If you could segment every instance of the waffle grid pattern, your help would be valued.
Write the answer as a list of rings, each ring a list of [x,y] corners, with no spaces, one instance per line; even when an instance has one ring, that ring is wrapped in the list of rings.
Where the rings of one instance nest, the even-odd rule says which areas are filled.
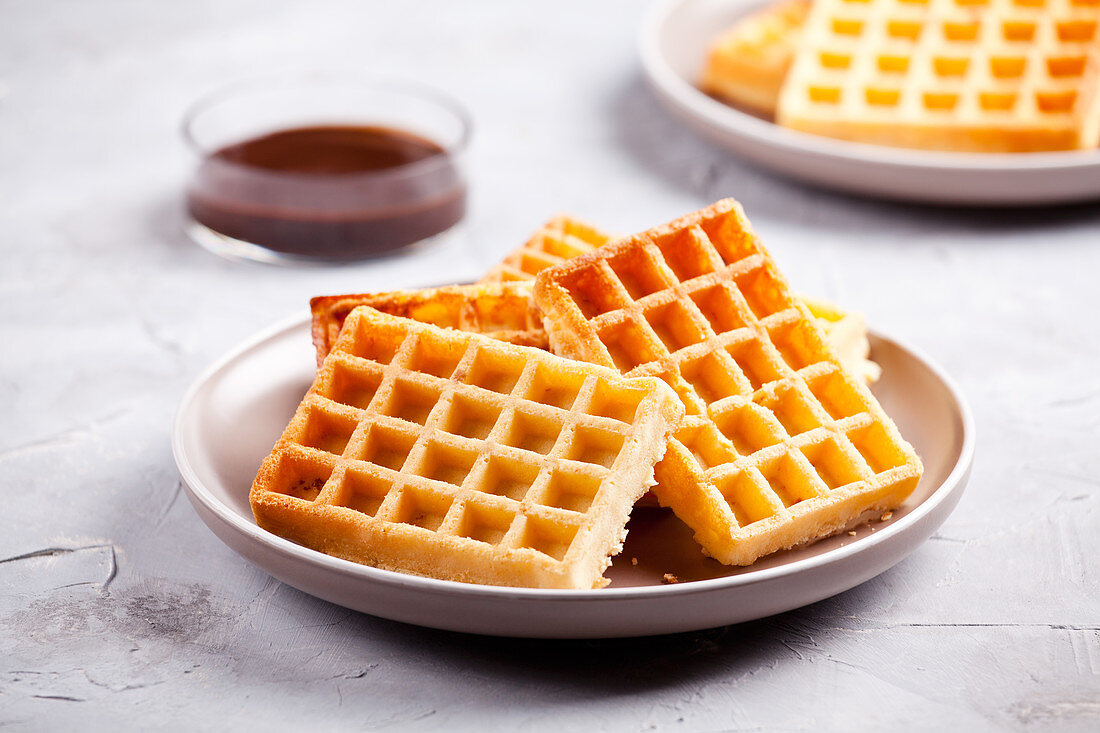
[[[658,470],[657,498],[678,512],[710,555],[726,563],[747,564],[765,554],[836,531],[863,511],[902,500],[917,483],[921,463],[864,386],[842,369],[815,320],[789,288],[751,232],[736,203],[728,200],[692,216],[637,236],[540,275],[535,292],[550,331],[551,346],[559,353],[618,368],[624,375],[656,375],[672,385],[688,410]]]
[[[564,215],[560,215],[550,220],[523,245],[512,252],[498,265],[491,270],[478,282],[485,283],[533,280],[537,273],[546,268],[591,251],[610,241],[610,236],[583,221]]]
[[[829,136],[910,147],[996,152],[1094,148],[1100,137],[1100,0],[815,0],[792,68],[781,95],[777,119],[782,125]]]
[[[454,331],[448,331],[360,308],[353,312],[342,335],[284,435],[258,475],[252,496],[257,518],[288,531],[280,533],[324,551],[392,569],[474,582],[555,587],[593,587],[621,542],[631,505],[644,493],[681,407],[657,380],[625,380],[608,370]],[[350,527],[349,544],[340,547],[338,538],[349,534],[330,527],[311,536],[288,529],[311,513]],[[355,548],[365,530],[374,545]],[[447,550],[431,564],[432,551]]]
[[[346,319],[355,308],[365,305],[390,315],[405,317],[442,327],[483,334],[509,343],[546,349],[548,345],[540,314],[531,301],[530,283],[514,282],[464,286],[453,286],[431,289],[371,294],[354,294],[316,297],[311,300],[313,338],[320,365],[336,341]]]

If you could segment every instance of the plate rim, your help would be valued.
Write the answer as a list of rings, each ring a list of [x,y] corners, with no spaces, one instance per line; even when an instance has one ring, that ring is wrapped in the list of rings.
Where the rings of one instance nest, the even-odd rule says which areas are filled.
[[[856,162],[873,166],[942,172],[993,173],[1013,171],[1030,171],[1055,172],[1095,168],[1100,169],[1100,150],[1005,153],[976,153],[918,150],[829,138],[786,128],[739,110],[707,95],[684,79],[671,67],[661,50],[661,32],[671,16],[683,6],[700,0],[654,0],[646,10],[636,38],[636,45],[645,75],[653,88],[667,101],[676,103],[684,114],[690,113],[697,123],[707,123],[744,139],[781,149],[786,153],[809,153],[838,162]],[[729,6],[742,6],[745,12],[766,4],[767,0],[729,0]]]
[[[769,582],[843,562],[858,554],[871,551],[922,520],[964,488],[972,464],[975,445],[975,426],[971,408],[955,381],[934,361],[921,351],[900,340],[868,328],[870,336],[899,348],[918,361],[942,382],[953,400],[961,420],[962,442],[957,460],[946,478],[927,498],[902,517],[876,532],[865,535],[848,544],[811,557],[736,575],[673,584],[594,589],[552,589],[481,585],[410,575],[359,564],[310,549],[273,534],[246,520],[225,503],[217,499],[199,478],[188,456],[183,439],[185,420],[196,396],[210,380],[248,352],[296,328],[307,328],[311,315],[307,312],[280,319],[243,340],[209,364],[189,385],[178,404],[172,421],[171,444],[174,459],[188,495],[223,522],[249,538],[295,561],[318,564],[328,570],[399,588],[428,592],[522,601],[557,602],[617,602],[722,591]]]

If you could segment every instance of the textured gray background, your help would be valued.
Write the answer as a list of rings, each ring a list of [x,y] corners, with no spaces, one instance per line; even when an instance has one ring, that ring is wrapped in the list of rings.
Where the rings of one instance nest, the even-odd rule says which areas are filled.
[[[506,727],[512,729],[786,729],[1096,730],[1100,724],[1100,603],[1097,578],[1100,367],[1100,210],[1097,206],[1013,211],[946,210],[857,200],[791,184],[746,166],[684,131],[660,110],[640,80],[632,42],[643,6],[634,2],[564,3],[196,2],[0,1],[0,400],[6,407],[0,426],[0,723],[14,729],[196,727],[353,729]],[[843,595],[782,616],[734,627],[658,639],[573,643],[494,640],[417,629],[356,614],[282,586],[232,553],[203,526],[181,493],[169,446],[169,418],[186,385],[217,355],[268,323],[303,309],[309,295],[474,277],[556,211],[570,211],[618,232],[644,228],[728,195],[737,197],[798,288],[865,311],[874,326],[922,347],[953,373],[972,401],[980,431],[973,480],[957,511],[936,536],[893,570]],[[178,198],[190,161],[176,129],[183,110],[196,96],[232,78],[304,67],[397,72],[447,88],[470,106],[478,127],[469,163],[476,186],[467,241],[353,268],[282,269],[224,262],[182,239]]]

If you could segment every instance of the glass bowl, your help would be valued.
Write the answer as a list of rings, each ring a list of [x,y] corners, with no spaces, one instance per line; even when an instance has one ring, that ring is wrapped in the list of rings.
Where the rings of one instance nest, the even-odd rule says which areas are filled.
[[[184,116],[183,136],[198,158],[186,190],[189,236],[201,245],[223,256],[272,262],[353,261],[388,253],[451,233],[465,216],[467,192],[464,157],[470,134],[469,117],[459,104],[434,90],[407,82],[364,78],[305,77],[243,83],[218,91],[198,101]]]

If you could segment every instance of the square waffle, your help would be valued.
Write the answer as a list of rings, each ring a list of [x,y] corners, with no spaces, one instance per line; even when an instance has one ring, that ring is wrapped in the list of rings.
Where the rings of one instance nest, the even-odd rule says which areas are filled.
[[[858,141],[914,148],[983,152],[1049,151],[1096,147],[1100,134],[1100,40],[1096,31],[1100,15],[1099,0],[814,0],[797,54],[779,100],[777,120],[781,125],[817,134]]]
[[[558,588],[600,587],[610,555],[620,551],[631,507],[653,482],[653,467],[667,448],[667,436],[682,416],[682,404],[660,379],[626,379],[614,371],[469,333],[386,315],[365,306],[355,309],[286,430],[258,472],[249,497],[258,524],[273,533],[334,556],[395,571],[471,583]]]
[[[783,0],[740,18],[711,45],[700,82],[702,90],[734,105],[767,117],[774,116],[780,92],[790,66],[801,35],[801,28],[810,7],[810,0]]]
[[[534,291],[555,352],[615,368],[630,376],[657,376],[673,387],[684,402],[687,413],[657,470],[656,496],[690,527],[706,552],[723,563],[746,565],[767,554],[826,536],[874,513],[895,507],[914,489],[922,472],[921,462],[861,381],[843,368],[812,315],[791,291],[734,200],[726,200],[667,225],[612,243],[595,252],[541,272]]]
[[[316,348],[319,366],[336,341],[346,319],[356,307],[365,305],[385,313],[439,326],[483,334],[509,343],[546,349],[548,345],[540,314],[531,301],[531,283],[516,282],[463,286],[453,286],[431,289],[371,294],[354,294],[316,297],[311,300],[313,342]]]
[[[538,272],[545,268],[593,250],[610,241],[610,236],[584,222],[566,215],[560,215],[550,220],[523,245],[509,254],[502,262],[487,273],[479,282],[486,283],[526,280],[532,280]]]

